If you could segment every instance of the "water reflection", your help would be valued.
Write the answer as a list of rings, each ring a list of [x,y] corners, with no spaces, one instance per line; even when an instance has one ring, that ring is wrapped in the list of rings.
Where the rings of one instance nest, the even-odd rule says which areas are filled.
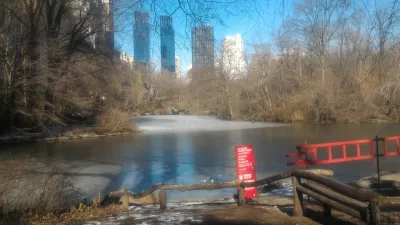
[[[179,176],[177,169],[178,168],[177,155],[178,148],[176,135],[172,134],[169,138],[164,139],[163,146],[166,149],[161,149],[162,154],[162,158],[161,162],[163,163],[162,170],[162,177],[160,178],[160,182],[169,183],[176,183],[176,177]]]
[[[186,134],[180,134],[182,135],[177,135],[175,136],[177,141],[176,140],[177,146],[176,144],[179,154],[177,164],[177,171],[178,175],[175,179],[175,183],[178,184],[185,184],[196,183],[196,178],[195,180],[196,175],[194,169],[195,157],[194,152],[196,152],[193,145],[191,136]]]
[[[237,130],[166,133],[142,134],[133,136],[110,138],[94,140],[78,140],[72,141],[30,144],[4,147],[0,151],[0,160],[13,159],[24,157],[34,158],[39,161],[50,163],[57,159],[66,162],[74,167],[78,173],[91,165],[91,173],[107,178],[109,183],[97,185],[104,185],[104,191],[128,188],[135,192],[142,191],[154,183],[161,182],[173,184],[206,183],[235,180],[235,160],[234,145],[245,144],[253,144],[255,153],[255,164],[258,178],[292,169],[286,166],[287,160],[284,155],[295,151],[295,146],[306,143],[317,143],[372,138],[377,134],[384,136],[400,135],[400,125],[390,124],[335,125],[295,124],[293,126]],[[349,181],[375,173],[375,160],[360,161],[320,166],[317,167],[335,170],[335,178],[343,181]],[[224,196],[235,192],[231,190],[224,190],[220,192],[198,192],[176,193],[169,194],[168,198],[193,197],[204,197],[217,195]],[[399,168],[400,157],[382,157],[381,162],[381,168],[385,170]],[[84,177],[88,179],[90,174],[86,173]],[[115,178],[111,177],[115,173]]]

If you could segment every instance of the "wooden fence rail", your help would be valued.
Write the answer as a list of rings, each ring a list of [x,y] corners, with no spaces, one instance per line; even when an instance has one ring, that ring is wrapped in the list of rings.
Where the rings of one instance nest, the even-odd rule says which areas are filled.
[[[289,178],[291,178],[293,187],[294,197],[294,216],[303,216],[303,194],[307,195],[322,204],[324,209],[324,215],[330,216],[332,208],[336,209],[356,218],[373,225],[379,224],[379,207],[387,207],[400,206],[400,197],[386,197],[369,190],[365,190],[353,187],[326,177],[327,176],[333,176],[333,172],[329,170],[322,170],[318,169],[314,170],[293,170],[258,180],[254,182],[246,183],[236,180],[236,181],[208,184],[172,185],[165,185],[161,183],[155,184],[148,189],[140,193],[133,193],[127,190],[121,190],[109,193],[108,197],[120,195],[124,195],[123,200],[124,207],[128,207],[129,202],[129,198],[138,199],[151,195],[157,190],[159,190],[158,198],[161,209],[166,209],[167,203],[167,191],[173,190],[178,191],[205,190],[212,190],[230,188],[238,188],[238,206],[246,205],[245,196],[245,187],[256,187]]]

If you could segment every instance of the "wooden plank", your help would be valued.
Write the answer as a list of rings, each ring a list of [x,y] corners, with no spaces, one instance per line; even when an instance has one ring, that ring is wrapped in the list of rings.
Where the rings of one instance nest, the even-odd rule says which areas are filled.
[[[349,186],[350,185],[344,184],[326,177],[320,176],[309,172],[297,170],[296,170],[292,172],[294,176],[296,176],[309,180],[311,180],[327,187],[346,196],[357,200],[363,202],[377,202],[382,200],[384,196],[382,196],[377,193],[367,190],[365,190]]]
[[[360,212],[356,210],[330,199],[316,193],[300,185],[297,188],[297,190],[303,193],[320,202],[323,204],[331,207],[341,211],[356,218],[362,220]]]
[[[322,169],[311,169],[307,170],[303,170],[305,171],[316,174],[321,176],[332,177],[333,177],[334,173],[332,170]]]
[[[359,211],[366,211],[368,206],[368,203],[361,202],[348,197],[334,191],[326,187],[313,183],[303,183],[302,186],[312,191],[325,197],[333,200],[347,206],[355,209]]]
[[[382,207],[396,207],[400,206],[400,197],[387,197],[383,199],[379,202],[379,205]]]
[[[292,176],[292,172],[290,171],[286,172],[284,172],[270,177],[264,178],[260,180],[258,180],[254,182],[245,183],[244,186],[247,187],[256,187],[270,183],[284,179],[288,178]]]
[[[284,179],[286,179],[292,176],[293,171],[287,171],[289,172],[284,172],[273,176],[261,179],[254,182],[245,183],[244,186],[247,187],[256,187],[270,183]],[[333,172],[332,170],[316,169],[312,169],[308,170],[302,170],[303,172],[308,174],[308,173],[324,176],[333,176]],[[296,171],[298,170],[293,170]]]
[[[130,208],[129,207],[129,196],[126,189],[125,191],[124,189],[124,194],[122,202],[123,202],[123,207],[126,209]]]
[[[195,190],[211,190],[229,188],[233,188],[241,185],[241,181],[230,181],[232,182],[228,182],[209,184],[200,184],[180,185],[167,185],[163,186],[163,189],[168,190],[184,191]]]
[[[160,205],[160,209],[166,209],[167,201],[166,194],[166,190],[163,188],[161,188],[159,193]]]
[[[134,199],[138,199],[143,198],[150,195],[155,191],[162,188],[165,190],[190,191],[191,190],[209,190],[229,188],[239,187],[256,187],[284,179],[288,178],[292,176],[292,170],[287,172],[281,173],[276,175],[259,180],[254,182],[248,183],[241,183],[241,181],[233,181],[220,183],[208,184],[201,184],[179,185],[163,185],[162,183],[158,183],[153,185],[149,188],[142,192],[138,193],[134,193],[128,190],[124,189],[116,191],[111,192],[107,195],[105,199],[113,196],[126,195],[130,197],[128,198]],[[333,176],[333,170],[314,169],[316,170],[308,170],[303,173],[310,174],[317,174],[325,176]]]
[[[323,204],[324,217],[331,217],[332,216],[331,207],[327,206],[329,205]]]
[[[292,179],[292,183],[294,199],[294,207],[293,216],[298,217],[303,216],[303,197],[302,193],[298,191],[298,188],[300,184],[300,180],[298,177],[292,176],[291,179]]]
[[[378,225],[379,223],[379,216],[378,218],[379,212],[379,208],[376,203],[371,203],[369,206],[369,219],[368,224],[373,225]]]
[[[245,193],[245,188],[243,187],[239,187],[239,191],[238,202],[238,206],[242,206],[246,204]]]
[[[130,196],[132,198],[136,199],[140,198],[145,197],[151,194],[155,191],[161,188],[164,185],[161,183],[157,183],[155,184],[154,184],[149,188],[142,192],[138,193],[134,193],[129,191],[130,190],[123,189],[116,191],[110,192],[108,195],[109,197],[121,195],[126,194]]]

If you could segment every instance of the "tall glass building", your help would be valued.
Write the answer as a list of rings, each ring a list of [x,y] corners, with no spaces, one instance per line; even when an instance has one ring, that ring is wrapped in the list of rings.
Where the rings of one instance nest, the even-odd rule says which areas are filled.
[[[166,71],[171,72],[175,72],[175,35],[174,30],[172,24],[172,18],[169,16],[160,16],[160,29],[161,51],[161,65],[163,70]]]
[[[150,39],[149,16],[147,12],[143,12],[137,11],[135,13],[134,36],[134,55],[135,65],[142,65],[146,67],[147,68],[149,68],[150,64]]]
[[[192,62],[193,68],[214,68],[214,32],[213,28],[209,25],[197,25],[192,30]]]

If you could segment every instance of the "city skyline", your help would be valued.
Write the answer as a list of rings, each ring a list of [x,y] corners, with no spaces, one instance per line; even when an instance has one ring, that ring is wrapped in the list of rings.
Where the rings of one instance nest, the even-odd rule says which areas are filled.
[[[109,57],[113,57],[116,53],[115,48],[115,32],[114,19],[113,0],[99,0],[93,6],[86,1],[81,0],[72,2],[73,9],[71,12],[74,17],[72,20],[77,20],[82,17],[92,15],[93,19],[90,24],[86,33],[87,37],[85,39],[92,49]]]
[[[212,26],[208,25],[197,25],[192,28],[192,68],[214,68],[214,54],[215,54],[214,50],[215,46],[214,37],[214,30]]]
[[[194,68],[199,68],[203,67],[208,68],[213,68],[215,65],[215,49],[214,30],[212,26],[204,24],[200,24],[193,27],[191,36],[192,42],[192,56],[191,61],[188,62],[188,69],[190,69],[194,63]],[[177,70],[176,65],[179,61],[179,73],[181,73],[181,61],[179,56],[175,56],[175,45],[174,28],[172,24],[172,17],[162,15],[160,18],[160,42],[161,64],[161,71],[176,72]],[[223,41],[222,64],[223,67],[233,78],[239,74],[245,72],[244,57],[244,42],[240,33],[235,34],[237,35],[227,35]],[[149,20],[147,12],[139,12],[135,12],[135,16],[140,15],[139,17],[143,17],[145,21]],[[126,60],[126,52],[122,52],[121,58],[128,62],[133,60]],[[138,48],[136,54],[142,54]],[[137,19],[138,22],[135,24],[140,24],[141,19]],[[143,62],[142,60],[137,60],[138,63]]]
[[[192,54],[191,65],[196,68],[214,68],[215,53],[214,50],[215,49],[214,30],[212,26],[203,24],[192,27]],[[161,71],[167,71],[173,73],[176,71],[176,62],[179,61],[179,73],[181,73],[181,68],[180,70],[181,62],[180,57],[175,57],[175,34],[171,16],[166,16],[162,15],[160,18],[160,35]],[[151,38],[149,30],[149,16],[148,12],[139,11],[135,11],[134,38],[134,60],[137,65],[144,64],[147,69],[151,61],[150,46],[150,40]],[[121,60],[128,61],[126,58],[127,56],[125,51],[122,51]]]
[[[134,17],[132,11],[139,10],[148,11],[150,16],[149,19],[150,27],[151,45],[150,49],[151,57],[156,63],[157,70],[161,68],[160,41],[160,33],[159,15],[169,15],[173,17],[173,25],[175,32],[175,54],[180,56],[182,69],[182,74],[186,73],[192,60],[191,43],[191,28],[197,24],[203,23],[212,25],[214,28],[214,34],[216,42],[222,41],[229,34],[233,34],[240,33],[244,41],[244,46],[246,50],[246,54],[252,54],[254,44],[265,43],[271,43],[273,40],[273,34],[278,26],[282,23],[284,17],[288,16],[291,12],[291,3],[285,1],[285,13],[283,14],[275,9],[283,10],[283,3],[273,2],[266,4],[261,1],[257,5],[257,10],[263,16],[256,19],[241,15],[223,15],[223,23],[217,19],[209,18],[202,20],[195,20],[188,18],[182,10],[175,11],[176,7],[175,2],[162,9],[160,8],[152,9],[147,6],[143,6],[137,5],[137,8],[128,8],[133,6],[127,2],[118,4],[116,15],[116,45],[119,51],[125,51],[129,55],[133,55],[132,30],[132,25],[134,22]]]
[[[234,79],[239,78],[240,75],[245,72],[244,49],[244,42],[241,36],[239,33],[233,36],[227,35],[223,43],[223,65],[222,65],[224,70],[230,77]]]
[[[181,76],[181,65],[180,56],[175,56],[175,71],[177,78],[180,78]]]
[[[173,73],[175,72],[175,36],[174,29],[172,25],[172,17],[168,16],[160,16],[160,36],[161,68],[162,70],[167,71]]]
[[[140,65],[140,64],[147,68],[149,68],[150,64],[150,35],[149,18],[149,14],[146,12],[139,11],[135,11],[134,37],[134,58],[136,65]]]

